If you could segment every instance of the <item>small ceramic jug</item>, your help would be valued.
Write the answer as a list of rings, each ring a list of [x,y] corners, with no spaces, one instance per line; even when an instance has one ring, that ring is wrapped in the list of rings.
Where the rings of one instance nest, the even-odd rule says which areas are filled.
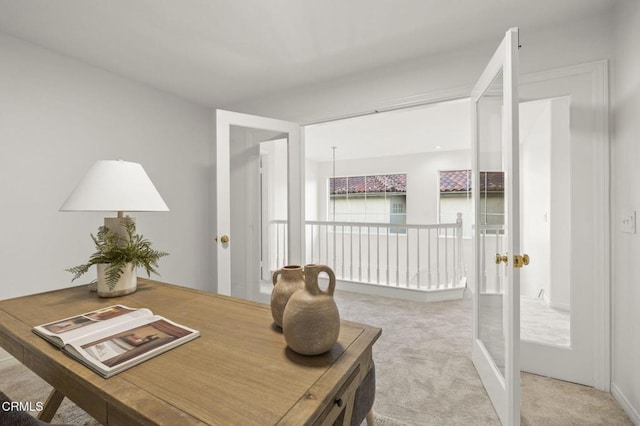
[[[335,287],[335,274],[328,266],[311,264],[304,267],[305,287],[291,296],[284,310],[283,323],[284,338],[288,345],[293,351],[305,355],[316,355],[329,351],[337,341],[340,329],[340,316],[333,295]],[[318,284],[318,275],[324,271],[329,277],[329,284],[326,291],[321,290]]]
[[[305,287],[303,268],[297,265],[288,265],[274,272],[272,278],[274,287],[271,296],[271,311],[274,322],[277,326],[282,327],[284,310],[289,299],[294,292]],[[278,280],[278,275],[281,278]]]

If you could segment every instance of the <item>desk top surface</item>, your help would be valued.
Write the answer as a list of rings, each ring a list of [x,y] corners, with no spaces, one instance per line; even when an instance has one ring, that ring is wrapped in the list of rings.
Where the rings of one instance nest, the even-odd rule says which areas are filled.
[[[287,348],[281,331],[273,325],[269,306],[252,302],[140,278],[136,293],[117,298],[99,298],[84,286],[0,301],[0,343],[28,367],[36,370],[30,363],[46,363],[49,370],[65,375],[74,385],[94,394],[119,409],[140,415],[143,421],[165,423],[174,420],[184,424],[262,424],[291,423],[316,417],[328,398],[339,388],[354,370],[361,356],[369,350],[380,335],[381,329],[342,320],[338,343],[326,354],[315,356],[302,356]],[[31,327],[118,303],[136,308],[145,306],[156,314],[200,331],[201,337],[112,377],[104,379],[31,332]]]

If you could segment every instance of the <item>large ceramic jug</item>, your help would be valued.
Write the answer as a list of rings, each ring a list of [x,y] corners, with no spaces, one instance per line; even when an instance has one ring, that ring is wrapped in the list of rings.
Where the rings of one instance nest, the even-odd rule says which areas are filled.
[[[274,287],[271,296],[271,311],[274,322],[277,326],[282,327],[284,310],[289,299],[294,292],[301,289],[305,286],[304,276],[302,267],[297,265],[288,265],[274,272],[272,278]]]
[[[316,355],[329,351],[337,341],[340,329],[340,316],[333,295],[335,287],[335,274],[328,266],[311,264],[304,267],[305,287],[291,296],[284,310],[283,323],[284,338],[290,348],[294,351],[304,355]],[[329,277],[329,284],[327,290],[323,291],[318,284],[318,275],[324,271]]]

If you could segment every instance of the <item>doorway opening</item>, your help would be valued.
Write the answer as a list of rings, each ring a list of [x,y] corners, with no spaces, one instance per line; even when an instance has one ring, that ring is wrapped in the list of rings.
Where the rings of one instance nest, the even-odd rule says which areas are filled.
[[[443,300],[462,297],[467,281],[467,261],[472,259],[470,239],[464,237],[464,229],[468,227],[470,204],[444,218],[440,214],[439,171],[470,168],[469,98],[377,113],[305,126],[305,179],[306,263],[325,263],[333,268],[343,289],[352,291],[418,300]]]

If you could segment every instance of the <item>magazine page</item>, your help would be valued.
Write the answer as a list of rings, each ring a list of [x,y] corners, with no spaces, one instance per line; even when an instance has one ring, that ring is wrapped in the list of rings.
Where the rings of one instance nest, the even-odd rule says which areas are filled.
[[[61,347],[75,339],[98,332],[105,329],[114,327],[137,318],[151,317],[152,313],[149,309],[143,308],[138,309],[132,308],[122,305],[115,305],[93,311],[34,327],[33,331],[42,337]]]
[[[110,376],[199,336],[199,332],[184,326],[175,323],[159,316],[153,316],[152,318],[138,319],[128,324],[126,330],[111,330],[111,332],[103,332],[79,339],[66,346],[64,350],[78,358],[83,359],[84,363],[106,377]]]

